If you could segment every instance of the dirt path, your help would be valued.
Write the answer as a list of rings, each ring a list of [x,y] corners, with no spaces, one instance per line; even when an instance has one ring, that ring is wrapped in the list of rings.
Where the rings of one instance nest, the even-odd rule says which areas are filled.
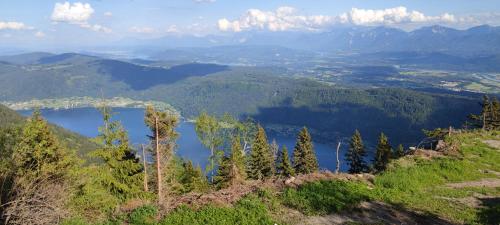
[[[351,211],[323,216],[319,216],[309,217],[304,224],[315,225],[345,224],[355,222],[361,224],[404,224],[409,225],[426,224],[447,225],[452,223],[434,216],[425,215],[410,211],[398,206],[393,206],[379,202],[362,202],[359,207]]]
[[[493,148],[498,149],[496,150],[500,150],[500,141],[498,140],[483,140],[482,142],[488,145]]]
[[[447,187],[456,188],[475,187],[484,187],[495,188],[500,187],[500,179],[496,178],[486,178],[484,179],[483,179],[475,181],[469,181],[457,183],[450,183],[446,185]]]

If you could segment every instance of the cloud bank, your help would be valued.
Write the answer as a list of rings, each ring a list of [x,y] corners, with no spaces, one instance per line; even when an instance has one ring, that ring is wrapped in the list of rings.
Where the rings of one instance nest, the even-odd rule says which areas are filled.
[[[336,24],[371,25],[392,25],[408,23],[427,23],[434,22],[449,23],[456,22],[457,18],[453,15],[447,13],[437,16],[428,16],[421,12],[414,10],[410,11],[405,7],[401,6],[399,7],[377,10],[352,8],[350,12],[343,13],[337,16],[321,15],[302,15],[295,8],[287,6],[277,8],[275,11],[264,11],[257,9],[250,9],[237,20],[229,20],[226,18],[218,19],[217,26],[219,30],[224,31],[240,32],[246,30],[256,29],[274,31],[301,30],[318,30],[326,28]]]

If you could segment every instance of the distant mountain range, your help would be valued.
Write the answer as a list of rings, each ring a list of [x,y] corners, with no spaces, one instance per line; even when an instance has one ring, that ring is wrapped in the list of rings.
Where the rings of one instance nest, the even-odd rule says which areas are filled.
[[[439,52],[464,55],[473,55],[496,54],[500,53],[500,27],[485,25],[470,28],[465,30],[460,30],[437,25],[418,29],[408,32],[400,29],[388,27],[349,27],[337,28],[327,32],[254,32],[244,32],[224,35],[194,36],[169,36],[161,38],[145,40],[127,39],[117,43],[117,45],[129,45],[138,48],[159,47],[164,48],[209,47],[229,45],[248,46],[256,45],[277,46],[305,50],[325,52],[336,52],[363,53],[413,51],[424,52]]]

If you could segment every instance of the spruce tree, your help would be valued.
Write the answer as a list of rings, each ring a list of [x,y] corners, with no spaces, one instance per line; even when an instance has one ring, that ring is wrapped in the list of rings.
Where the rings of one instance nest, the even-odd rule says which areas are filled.
[[[99,134],[96,140],[102,147],[92,152],[92,155],[103,160],[105,169],[101,171],[109,174],[103,184],[113,195],[123,200],[139,195],[142,191],[143,175],[143,167],[133,150],[130,148],[129,143],[128,134],[118,121],[111,121],[111,109],[105,106],[101,110],[105,125],[99,128]]]
[[[297,142],[294,151],[294,166],[295,172],[301,174],[305,174],[315,172],[318,170],[318,164],[315,152],[313,146],[312,142],[311,137],[306,127],[304,127],[299,133],[297,138]]]
[[[236,135],[232,140],[232,145],[230,155],[227,157],[223,157],[220,165],[219,166],[217,175],[215,178],[215,182],[218,188],[223,188],[237,184],[241,183],[246,179],[245,163],[240,138]]]
[[[490,129],[490,126],[492,111],[491,103],[488,96],[484,95],[483,97],[483,101],[480,103],[481,107],[481,113],[478,115],[471,114],[468,118],[472,120],[472,126],[478,128],[482,128],[480,129],[486,130]]]
[[[495,96],[491,102],[491,112],[490,125],[491,129],[497,130],[500,129],[500,103],[496,97]]]
[[[349,163],[349,173],[359,173],[364,172],[367,170],[367,166],[365,160],[364,162],[364,158],[366,154],[364,147],[364,146],[361,135],[358,130],[355,130],[355,134],[351,137],[349,149],[347,153],[346,154],[346,159]]]
[[[208,182],[206,178],[203,174],[200,166],[195,167],[194,168],[191,160],[189,160],[183,163],[184,169],[184,174],[181,180],[182,185],[183,184],[184,188],[184,192],[204,192],[208,190],[209,186]]]
[[[392,152],[392,148],[389,143],[388,140],[387,136],[383,133],[381,133],[379,137],[378,146],[377,144],[375,155],[373,161],[373,166],[376,171],[382,171],[386,169],[387,165],[388,164],[391,157]]]
[[[36,109],[23,127],[20,142],[14,147],[13,158],[13,162],[16,172],[16,176],[21,177],[25,177],[27,181],[43,177],[49,177],[52,179],[58,179],[67,175],[68,170],[74,163],[73,159],[70,158],[68,152],[61,146],[45,120],[42,117],[40,111]]]
[[[278,153],[277,162],[277,174],[282,177],[290,177],[295,175],[295,172],[293,167],[290,161],[288,151],[286,147],[287,146],[283,146],[281,151]]]
[[[393,157],[394,158],[396,159],[402,157],[405,155],[405,151],[403,145],[401,144],[400,143],[394,152]]]
[[[257,132],[254,140],[251,147],[251,152],[249,156],[248,167],[248,177],[254,179],[261,179],[272,176],[274,172],[272,157],[266,135],[265,130],[259,125],[257,125]]]

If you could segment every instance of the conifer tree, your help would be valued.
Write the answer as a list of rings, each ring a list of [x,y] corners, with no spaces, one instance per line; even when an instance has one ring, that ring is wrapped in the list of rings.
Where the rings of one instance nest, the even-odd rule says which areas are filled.
[[[295,172],[293,167],[290,161],[288,151],[286,147],[287,146],[283,146],[281,151],[278,153],[277,162],[277,174],[282,177],[290,177],[295,175]]]
[[[194,168],[191,160],[187,160],[189,161],[184,162],[183,167],[184,165],[184,175],[182,179],[181,178],[181,182],[184,186],[184,191],[187,192],[204,192],[208,190],[209,186],[208,182],[206,178],[203,174],[200,166],[195,167]]]
[[[60,178],[66,175],[69,168],[73,165],[74,161],[69,156],[67,152],[59,143],[57,139],[50,129],[47,123],[42,117],[40,111],[36,109],[26,123],[22,131],[22,135],[19,143],[14,148],[13,157],[13,161],[16,172],[16,176],[22,176],[27,178],[27,180],[34,179],[38,177],[50,177],[56,179]]]
[[[42,117],[40,111],[37,109],[24,125],[20,139],[13,150],[12,157],[12,167],[13,176],[10,184],[2,184],[2,189],[8,185],[9,193],[0,193],[0,197],[5,197],[5,199],[1,199],[2,204],[0,208],[1,215],[0,222],[7,224],[55,224],[59,222],[64,215],[63,210],[67,202],[65,197],[70,195],[66,187],[71,187],[73,181],[70,177],[71,171],[77,162],[72,152],[62,147],[46,121]]]
[[[481,113],[478,115],[471,114],[468,118],[472,120],[472,126],[476,128],[480,128],[484,130],[496,130],[500,129],[500,103],[496,97],[492,99],[485,95],[482,102],[480,103],[481,107]]]
[[[251,148],[251,152],[249,156],[248,167],[248,177],[254,179],[261,179],[272,176],[274,172],[272,154],[271,154],[265,131],[260,125],[257,125],[257,132]]]
[[[232,141],[231,151],[229,156],[223,158],[219,166],[217,175],[215,178],[215,182],[218,188],[223,188],[237,184],[241,183],[246,179],[245,163],[241,143],[239,136],[235,136]]]
[[[402,144],[399,144],[395,151],[394,150],[393,158],[397,159],[398,158],[403,157],[405,154],[404,148]]]
[[[142,191],[143,173],[143,167],[139,160],[129,145],[128,134],[118,121],[111,121],[111,109],[105,106],[100,109],[104,120],[104,126],[99,128],[99,134],[96,140],[102,147],[92,152],[93,156],[98,157],[103,160],[105,169],[101,171],[109,174],[103,184],[113,195],[123,200],[139,195]]]
[[[361,135],[358,130],[355,130],[355,134],[351,137],[349,149],[347,153],[346,154],[346,159],[349,163],[349,172],[352,173],[359,173],[364,172],[367,170],[367,166],[365,160],[364,162],[364,158],[366,154],[364,147],[364,146]]]
[[[164,175],[165,171],[163,171],[164,166],[161,164],[172,162],[174,158],[174,153],[175,141],[178,136],[178,134],[175,129],[178,123],[178,116],[165,112],[156,111],[152,106],[147,106],[145,114],[145,123],[152,133],[151,135],[148,135],[152,142],[154,147],[153,155],[155,156],[156,170],[156,180],[158,199],[159,203],[163,201],[163,183],[162,178]]]
[[[297,138],[297,142],[294,151],[294,166],[295,172],[301,174],[305,174],[314,172],[318,170],[318,164],[315,152],[313,146],[312,142],[311,137],[306,127],[304,127],[299,133]]]
[[[497,130],[500,129],[500,103],[496,97],[495,96],[491,102],[491,112],[490,125],[491,129]]]
[[[377,145],[374,159],[373,160],[373,165],[375,170],[378,171],[382,171],[386,169],[387,165],[388,164],[391,157],[392,152],[392,148],[389,143],[388,140],[387,136],[383,133],[381,133],[379,137],[378,145]]]

